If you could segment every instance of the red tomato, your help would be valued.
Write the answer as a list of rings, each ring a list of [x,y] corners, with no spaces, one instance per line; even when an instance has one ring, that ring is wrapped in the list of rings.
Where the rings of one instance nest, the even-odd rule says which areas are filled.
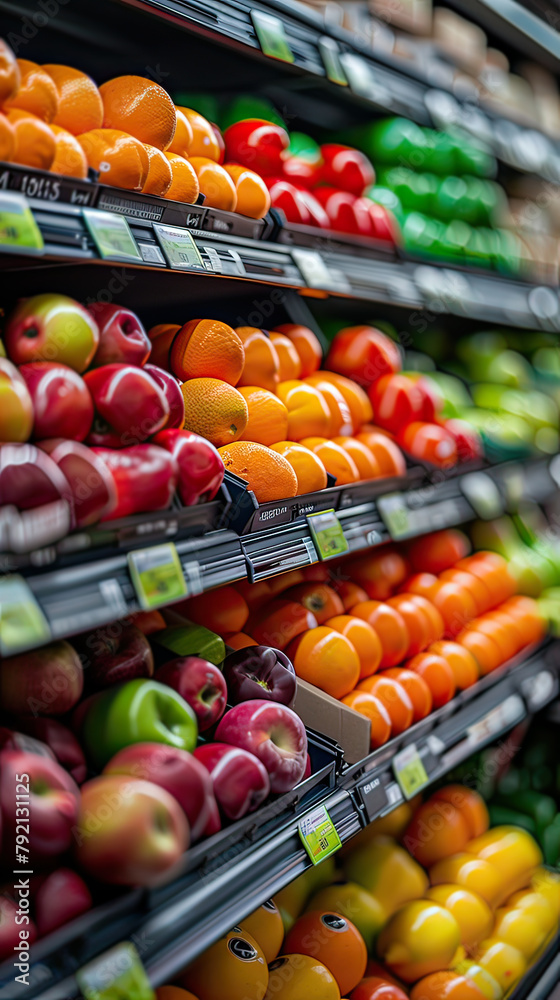
[[[353,326],[339,331],[333,339],[325,364],[327,370],[343,375],[366,387],[383,375],[400,371],[402,364],[398,346],[390,337],[373,327],[367,326]]]

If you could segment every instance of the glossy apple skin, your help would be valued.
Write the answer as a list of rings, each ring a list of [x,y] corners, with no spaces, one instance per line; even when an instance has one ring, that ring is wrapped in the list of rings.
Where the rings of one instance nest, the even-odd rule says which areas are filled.
[[[105,767],[103,773],[127,775],[152,782],[164,789],[175,798],[187,816],[192,842],[200,839],[211,819],[215,805],[212,783],[207,771],[193,754],[178,748],[168,746],[158,743],[138,743],[126,747],[117,753]]]
[[[187,506],[212,500],[216,495],[223,481],[224,475],[224,463],[217,449],[208,441],[198,435],[186,430],[170,429],[165,428],[153,437],[153,442],[171,453],[177,462],[179,469],[178,491],[183,503]]]
[[[17,723],[22,732],[42,742],[51,750],[59,764],[67,771],[78,785],[84,783],[87,773],[87,768],[85,758],[80,745],[71,730],[54,718],[37,716],[21,718]]]
[[[155,883],[179,861],[189,842],[188,822],[179,804],[169,793],[152,782],[121,775],[103,775],[86,783],[82,788],[81,806],[75,838],[76,858],[83,869],[99,881],[113,884],[135,886],[149,886]]]
[[[295,700],[297,683],[293,664],[283,651],[268,646],[261,645],[242,648],[231,653],[224,659],[223,670],[231,702],[235,704],[252,699],[271,700],[292,707]]]
[[[170,414],[169,404],[164,393],[144,369],[129,365],[111,364],[87,372],[84,379],[93,399],[95,410],[94,422],[87,439],[88,444],[101,447],[122,448],[145,441],[164,426]]]
[[[215,736],[217,741],[240,747],[257,756],[268,772],[272,792],[281,793],[291,790],[302,778],[305,771],[307,755],[307,738],[304,724],[292,709],[274,702],[262,700],[252,700],[235,706],[224,715],[217,728]]]
[[[243,749],[220,743],[211,743],[199,746],[195,751],[195,756],[208,771],[212,780],[215,798],[224,815],[229,819],[236,820],[257,809],[270,793],[270,781],[266,769],[257,757]]]
[[[243,120],[233,124],[226,129],[223,135],[225,146],[225,160],[240,164],[253,170],[262,176],[280,173],[282,168],[282,154],[289,144],[289,137],[287,131],[282,127],[263,119],[254,118]]]
[[[210,809],[210,817],[203,834],[205,838],[212,836],[221,830],[222,827],[220,813],[215,797],[213,797]]]
[[[363,200],[348,192],[330,187],[316,189],[314,194],[323,206],[329,218],[331,228],[337,231],[367,238],[373,236],[373,228],[367,206],[363,205]]]
[[[38,443],[38,447],[52,459],[65,477],[71,493],[75,523],[76,527],[84,527],[95,523],[116,506],[117,494],[113,479],[105,463],[87,446],[77,441],[60,438],[51,438]]]
[[[64,475],[55,462],[40,449],[29,443],[7,444],[0,445],[0,505],[12,505],[21,510],[31,509],[63,499],[67,500],[73,517],[73,500],[70,487]]]
[[[290,182],[281,177],[264,177],[265,181],[269,189],[272,207],[279,209],[284,213],[287,222],[301,225],[314,226],[326,229],[330,228],[330,222],[326,212],[313,193],[303,188],[299,188]]]
[[[45,293],[21,301],[9,316],[4,333],[4,341],[7,355],[15,364],[19,365],[34,361],[45,361],[65,364],[79,372],[84,372],[92,360],[99,342],[99,328],[94,318],[80,303],[64,295]]]
[[[220,669],[208,661],[194,655],[173,659],[157,670],[156,680],[173,688],[191,706],[197,717],[199,731],[206,731],[221,718],[226,707],[228,691],[224,677]]]
[[[81,877],[74,871],[68,868],[60,868],[49,874],[38,889],[34,901],[34,910],[38,933],[41,937],[46,935],[88,911],[92,906],[92,898],[89,888]]]
[[[93,401],[84,381],[77,372],[65,365],[48,362],[34,362],[21,366],[19,370],[26,383],[32,400],[34,413],[33,435],[35,439],[62,438],[84,441],[90,430],[94,415]]]
[[[374,418],[376,425],[397,435],[405,426],[415,421],[420,421],[425,403],[425,399],[421,389],[413,380],[402,374],[383,375],[370,386],[369,396],[374,410]]]
[[[369,159],[361,152],[350,147],[338,144],[326,144],[320,147],[323,161],[321,173],[322,180],[327,184],[358,196],[362,195],[365,189],[375,182],[375,173]]]
[[[152,677],[154,672],[154,660],[150,644],[144,634],[133,624],[125,625],[119,621],[97,629],[93,632],[76,638],[74,644],[79,652],[85,670],[88,687],[103,688],[138,678]]]
[[[29,821],[29,857],[37,864],[61,854],[70,848],[72,841],[72,829],[77,822],[80,802],[80,790],[71,777],[57,762],[36,754],[12,750],[3,750],[0,754],[0,804],[4,826],[3,835],[3,851],[7,852],[6,856],[14,857],[16,829],[17,822]],[[16,800],[16,790],[20,782],[17,776],[29,775],[29,805],[25,800],[25,787],[20,790],[24,797]],[[28,807],[30,816],[24,820],[22,812],[16,813],[17,807]]]
[[[135,313],[125,307],[116,304],[99,302],[89,306],[89,311],[99,327],[99,343],[90,367],[96,368],[106,364],[116,363],[143,366],[148,359],[151,349],[151,343],[141,322]]]
[[[16,925],[16,920],[18,905],[5,895],[1,895],[0,900],[0,962],[12,957],[18,953],[13,950],[21,940],[19,930],[25,930],[29,936],[24,940],[29,945],[33,944],[37,937],[37,929],[35,924],[30,918],[29,923]]]
[[[103,520],[113,520],[126,517],[136,513],[166,509],[170,506],[177,486],[179,474],[178,466],[172,455],[160,447],[150,444],[139,444],[128,448],[116,449],[100,447],[91,449],[95,455],[103,461],[112,479],[116,495],[116,502],[103,516]]]
[[[72,709],[82,694],[84,681],[82,665],[79,656],[66,640],[58,640],[40,648],[0,660],[0,700],[3,710],[17,716],[37,714],[50,715],[61,715]]]
[[[180,387],[182,383],[174,375],[155,364],[149,363],[144,365],[144,369],[163,392],[166,397],[171,412],[165,425],[165,430],[176,428],[183,428],[185,411],[184,400]]]
[[[5,358],[0,356],[0,442],[25,442],[30,437],[33,425],[33,406],[31,396],[24,380],[15,365]]]

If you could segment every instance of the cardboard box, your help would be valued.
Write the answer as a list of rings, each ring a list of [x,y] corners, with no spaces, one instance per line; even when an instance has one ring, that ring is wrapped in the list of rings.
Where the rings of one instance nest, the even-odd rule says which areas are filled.
[[[306,726],[324,734],[337,741],[344,750],[346,762],[353,763],[360,761],[370,753],[370,738],[371,722],[365,717],[319,689],[315,686],[298,678],[296,699],[294,708]]]

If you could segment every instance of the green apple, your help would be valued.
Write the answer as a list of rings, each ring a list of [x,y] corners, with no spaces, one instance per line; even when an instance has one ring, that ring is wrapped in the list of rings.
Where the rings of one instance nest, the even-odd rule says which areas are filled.
[[[5,345],[8,356],[17,365],[35,361],[56,362],[67,365],[80,373],[86,370],[94,355],[99,342],[99,330],[95,319],[80,303],[65,295],[46,293],[21,300],[9,316],[5,330]]]

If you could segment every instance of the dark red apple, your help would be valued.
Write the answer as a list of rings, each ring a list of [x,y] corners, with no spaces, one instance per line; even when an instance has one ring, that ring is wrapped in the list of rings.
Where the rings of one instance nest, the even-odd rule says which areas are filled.
[[[21,510],[31,509],[63,499],[67,501],[72,510],[73,499],[70,487],[61,470],[53,460],[40,449],[29,443],[15,444],[6,443],[0,446],[0,506],[11,505]]]
[[[72,646],[63,639],[34,650],[0,660],[0,700],[3,710],[17,716],[34,714],[61,715],[71,710],[78,701],[83,691],[83,670],[79,656]]]
[[[88,685],[98,688],[120,683],[137,678],[152,677],[154,672],[154,662],[151,647],[145,635],[134,625],[118,621],[100,628],[84,636],[77,637],[74,641],[82,659]]]
[[[120,363],[141,366],[148,360],[152,344],[139,318],[130,310],[118,304],[97,302],[87,307],[99,327],[99,343],[90,367],[95,368],[112,363]]]
[[[86,761],[80,745],[71,730],[56,719],[48,717],[25,717],[18,720],[18,725],[22,732],[48,748],[53,753],[56,760],[72,777],[78,785],[82,784],[85,780],[87,772]],[[30,753],[35,751],[29,746]]]
[[[279,793],[289,791],[301,780],[305,771],[307,756],[307,736],[303,722],[293,710],[284,705],[264,700],[252,700],[235,706],[224,715],[216,730],[216,740],[240,747],[256,755],[268,772],[272,792]]]
[[[184,429],[168,429],[167,427],[154,436],[153,443],[169,451],[178,464],[179,470],[178,492],[183,503],[187,506],[212,500],[222,484],[225,470],[223,460],[218,451],[211,443],[199,435]]]
[[[33,434],[34,439],[44,439],[60,437],[83,441],[88,434],[93,420],[94,410],[92,398],[82,377],[70,367],[59,363],[38,361],[20,366],[19,370],[25,381],[32,399],[34,415]]]
[[[92,898],[89,889],[83,879],[73,870],[66,868],[60,868],[48,875],[37,891],[34,902],[35,917],[38,931],[40,936],[48,934],[86,912],[92,907]]]
[[[181,383],[173,374],[154,364],[150,363],[144,366],[144,370],[147,371],[153,380],[163,392],[168,402],[170,411],[169,416],[165,425],[165,430],[176,428],[183,428],[185,415],[184,398],[180,388]]]
[[[36,864],[65,852],[72,845],[72,831],[77,821],[80,802],[80,790],[68,773],[57,762],[36,754],[4,749],[0,754],[0,806],[4,828],[3,835],[3,849],[8,857],[15,857],[16,824],[29,822],[29,859]]]
[[[156,674],[156,680],[173,688],[191,706],[197,717],[199,731],[205,731],[220,719],[226,707],[228,692],[225,679],[219,668],[210,662],[197,656],[188,656],[174,659],[160,667]]]
[[[253,699],[261,699],[273,701],[292,707],[295,700],[297,682],[293,665],[286,654],[275,648],[263,645],[241,648],[227,655],[222,665],[230,700],[234,704]]]
[[[255,810],[266,798],[270,791],[270,783],[267,771],[259,759],[253,754],[243,749],[220,743],[211,743],[199,746],[195,751],[195,757],[202,763],[209,773],[212,781],[215,798],[224,815],[231,820],[236,820]]]
[[[204,837],[209,837],[215,834],[221,830],[221,819],[219,809],[215,797],[213,797],[210,812],[210,817],[203,834]]]
[[[58,438],[53,438],[39,442],[38,446],[53,460],[66,478],[71,493],[76,527],[84,527],[96,523],[116,505],[117,495],[113,479],[106,465],[91,449],[77,441]]]

